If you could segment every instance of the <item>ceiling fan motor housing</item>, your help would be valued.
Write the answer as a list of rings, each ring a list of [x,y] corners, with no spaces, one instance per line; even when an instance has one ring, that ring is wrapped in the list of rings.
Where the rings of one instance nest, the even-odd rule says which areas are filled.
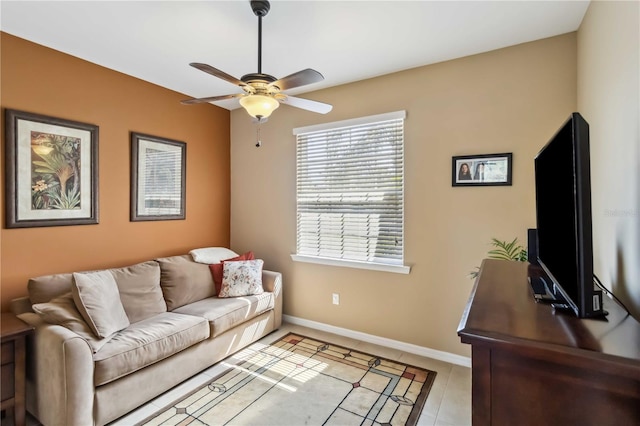
[[[251,73],[245,75],[241,77],[241,81],[245,83],[249,84],[253,82],[258,83],[263,83],[267,84],[277,80],[276,78],[270,75],[261,73]]]
[[[277,80],[272,76],[267,74],[257,73],[251,73],[245,75],[241,77],[241,81],[247,84],[243,88],[247,94],[268,94],[280,92],[278,86],[269,86],[269,84]]]

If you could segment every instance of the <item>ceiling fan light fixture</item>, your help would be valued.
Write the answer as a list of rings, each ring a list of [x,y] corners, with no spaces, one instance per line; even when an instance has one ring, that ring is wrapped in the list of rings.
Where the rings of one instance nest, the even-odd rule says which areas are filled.
[[[279,107],[279,102],[272,97],[263,95],[256,94],[244,97],[240,99],[240,104],[246,110],[248,114],[255,118],[268,118],[274,110]]]

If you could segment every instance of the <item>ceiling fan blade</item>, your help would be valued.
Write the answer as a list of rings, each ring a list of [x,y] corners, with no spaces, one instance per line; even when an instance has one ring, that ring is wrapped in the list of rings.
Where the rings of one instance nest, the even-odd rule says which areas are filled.
[[[185,105],[204,103],[212,102],[230,99],[246,96],[243,94],[230,94],[232,95],[213,96],[213,97],[199,98],[184,100],[180,102]]]
[[[316,101],[295,97],[288,95],[282,98],[278,98],[281,103],[289,105],[295,107],[318,113],[325,114],[332,110],[332,105]]]
[[[228,82],[242,87],[246,85],[244,82],[230,75],[207,64],[199,63],[190,63],[189,65],[195,68],[212,75],[222,79]]]
[[[325,80],[321,73],[312,69],[306,69],[282,78],[274,82],[270,83],[269,87],[270,86],[276,86],[282,91],[306,85],[319,82]]]

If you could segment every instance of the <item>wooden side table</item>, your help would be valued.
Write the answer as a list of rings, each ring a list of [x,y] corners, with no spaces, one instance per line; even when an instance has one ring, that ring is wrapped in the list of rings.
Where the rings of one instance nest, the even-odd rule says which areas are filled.
[[[20,320],[16,316],[11,313],[1,313],[0,322],[0,341],[1,371],[0,375],[1,381],[1,386],[0,391],[1,395],[0,410],[6,410],[13,409],[15,425],[20,426],[25,425],[25,412],[26,358],[26,337],[33,332],[33,327]]]

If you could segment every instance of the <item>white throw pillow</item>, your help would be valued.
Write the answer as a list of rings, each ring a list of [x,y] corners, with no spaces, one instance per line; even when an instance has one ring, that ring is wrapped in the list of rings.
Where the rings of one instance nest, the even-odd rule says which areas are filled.
[[[76,307],[96,336],[104,338],[110,336],[114,333],[131,325],[122,305],[116,281],[109,270],[95,272],[81,273],[73,273],[72,294]]]
[[[262,274],[263,260],[257,259],[255,260],[223,262],[223,276],[221,289],[218,297],[223,298],[262,294],[264,290],[262,284]]]
[[[239,256],[238,254],[231,250],[227,248],[221,247],[208,247],[204,248],[194,249],[189,252],[195,262],[199,263],[212,264],[220,263],[223,260]]]

